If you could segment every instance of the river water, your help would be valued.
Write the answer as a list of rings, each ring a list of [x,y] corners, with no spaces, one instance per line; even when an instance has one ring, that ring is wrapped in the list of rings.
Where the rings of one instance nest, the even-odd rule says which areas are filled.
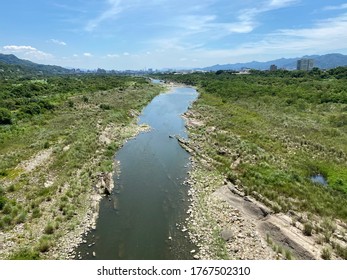
[[[181,114],[187,111],[188,107],[197,97],[196,89],[185,87],[174,87],[170,92],[157,96],[143,111],[139,119],[139,124],[145,123],[151,126],[151,131],[139,134],[136,138],[129,141],[116,153],[115,160],[120,161],[120,171],[114,176],[115,188],[110,196],[102,199],[96,229],[89,232],[87,238],[87,243],[80,245],[75,252],[83,259],[125,259],[132,260],[155,259],[191,259],[193,255],[189,252],[194,249],[184,229],[185,215],[189,205],[187,192],[189,187],[184,184],[189,168],[189,154],[181,148],[176,139],[168,136],[178,135],[183,138],[187,137],[183,119],[181,118]]]

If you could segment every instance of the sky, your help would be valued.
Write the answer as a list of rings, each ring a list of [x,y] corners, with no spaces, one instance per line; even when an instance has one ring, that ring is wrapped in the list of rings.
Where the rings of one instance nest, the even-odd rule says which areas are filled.
[[[121,70],[131,69],[135,70],[171,68],[173,69],[203,67],[220,64],[255,61],[266,61],[279,58],[300,57],[306,55],[334,53],[347,54],[347,0],[154,0],[2,0],[0,12],[0,53],[13,54],[20,58],[27,59],[37,63],[58,65],[68,67],[86,69],[95,69],[99,68]]]

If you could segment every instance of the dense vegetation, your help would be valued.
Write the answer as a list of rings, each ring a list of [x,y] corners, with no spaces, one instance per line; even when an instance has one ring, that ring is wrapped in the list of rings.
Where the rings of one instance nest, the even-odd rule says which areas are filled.
[[[46,74],[44,75],[59,74],[68,74],[73,72],[68,69],[58,66],[38,64],[27,60],[20,59],[12,54],[0,54],[0,71],[2,75],[7,75],[11,74],[12,70],[18,77],[18,74],[35,75],[40,74],[38,75]]]
[[[253,71],[248,75],[238,75],[232,72],[219,71],[215,73],[196,73],[185,75],[161,75],[159,78],[197,86],[201,94],[193,109],[196,118],[202,120],[205,125],[191,130],[191,136],[199,148],[212,159],[216,169],[231,181],[242,185],[246,193],[251,195],[271,207],[276,212],[291,212],[307,213],[310,223],[314,223],[316,232],[324,231],[328,239],[337,227],[332,225],[336,219],[347,221],[347,79],[347,68],[341,67],[324,72],[318,69],[309,72],[295,71]],[[319,174],[327,180],[327,185],[317,184],[310,179]],[[339,254],[346,258],[346,251],[340,250]],[[195,140],[195,135],[200,135]]]
[[[91,206],[90,198],[94,191],[93,186],[98,175],[112,171],[114,154],[126,138],[131,137],[136,131],[134,120],[141,109],[162,89],[143,78],[114,76],[110,75],[84,75],[32,77],[20,77],[1,78],[0,89],[0,231],[5,232],[13,242],[12,250],[1,250],[0,258],[8,257],[16,259],[45,257],[60,239],[80,225]],[[48,256],[52,258],[60,258],[60,254]],[[7,255],[12,251],[13,255]]]

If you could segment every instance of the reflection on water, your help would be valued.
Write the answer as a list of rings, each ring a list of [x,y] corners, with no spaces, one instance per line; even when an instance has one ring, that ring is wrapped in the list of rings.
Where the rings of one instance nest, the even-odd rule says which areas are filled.
[[[319,184],[325,186],[327,186],[328,185],[326,179],[322,176],[324,175],[318,174],[316,175],[310,177],[312,178],[310,178],[313,183]]]
[[[139,123],[148,123],[153,129],[147,133],[142,133],[126,144],[117,153],[116,160],[120,161],[120,173],[115,175],[115,188],[112,194],[101,201],[99,217],[96,228],[88,234],[87,243],[80,246],[77,251],[85,259],[191,259],[189,251],[193,249],[185,233],[181,230],[186,217],[186,213],[188,206],[187,187],[184,183],[189,165],[189,154],[180,147],[176,139],[168,136],[173,135],[187,136],[183,120],[180,116],[197,97],[196,91],[191,88],[175,88],[171,93],[157,96],[143,111]]]

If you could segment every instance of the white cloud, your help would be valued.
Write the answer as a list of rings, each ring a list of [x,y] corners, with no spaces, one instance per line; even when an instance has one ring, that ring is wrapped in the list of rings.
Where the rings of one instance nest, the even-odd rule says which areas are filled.
[[[107,54],[107,57],[110,58],[116,58],[121,57],[117,54]]]
[[[20,45],[7,45],[3,47],[4,52],[9,53],[21,55],[23,57],[27,59],[38,60],[47,60],[53,58],[53,55],[39,50],[34,47],[30,46]]]
[[[99,16],[93,19],[88,22],[85,28],[86,31],[91,32],[95,30],[103,21],[113,18],[123,11],[123,7],[121,6],[122,2],[121,0],[107,0],[109,7],[106,11],[102,12]]]
[[[347,3],[344,3],[346,4],[342,4],[337,6],[327,6],[322,9],[324,10],[338,10],[347,9]]]
[[[4,46],[3,49],[6,50],[15,52],[30,51],[36,51],[37,49],[33,47],[29,46],[24,46],[10,45],[6,45],[8,46]]]
[[[58,45],[64,46],[68,45],[63,41],[57,40],[55,39],[51,39],[50,42],[51,42]]]
[[[298,0],[270,0],[268,4],[266,5],[270,8],[281,8],[289,6],[298,2]]]
[[[125,56],[129,56],[131,54],[127,52],[124,52],[123,55]]]
[[[200,49],[200,56],[207,58],[222,59],[231,61],[233,58],[240,62],[244,56],[244,61],[248,61],[247,57],[262,57],[265,59],[273,59],[283,55],[296,56],[301,56],[307,54],[320,54],[330,52],[334,50],[340,50],[345,49],[347,52],[347,12],[338,17],[317,21],[311,28],[285,29],[279,30],[275,32],[267,34],[262,40],[253,42],[248,42],[231,49],[208,50]]]
[[[92,53],[86,52],[82,54],[86,57],[91,57],[94,55],[90,54]]]

